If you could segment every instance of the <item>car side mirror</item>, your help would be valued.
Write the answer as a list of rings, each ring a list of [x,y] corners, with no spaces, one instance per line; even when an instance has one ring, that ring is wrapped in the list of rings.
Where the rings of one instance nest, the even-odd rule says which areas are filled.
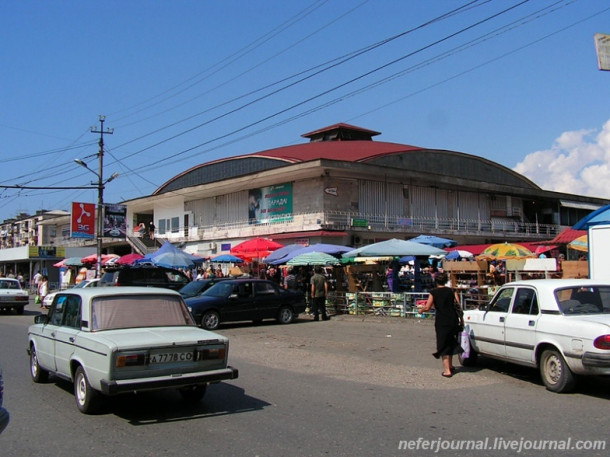
[[[34,320],[35,324],[46,324],[49,322],[49,318],[47,314],[42,314],[35,316]]]
[[[484,304],[479,305],[479,310],[484,311],[488,311],[489,307],[489,304],[488,303],[484,303]]]

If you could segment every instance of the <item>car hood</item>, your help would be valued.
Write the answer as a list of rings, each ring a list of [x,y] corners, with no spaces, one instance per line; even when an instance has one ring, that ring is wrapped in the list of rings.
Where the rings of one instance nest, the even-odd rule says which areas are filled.
[[[213,332],[207,331],[197,327],[186,326],[182,327],[163,327],[109,330],[95,332],[95,338],[99,341],[105,341],[110,345],[126,349],[145,346],[149,347],[174,345],[196,344],[200,344],[207,341],[214,340],[218,342],[227,342],[228,338]]]

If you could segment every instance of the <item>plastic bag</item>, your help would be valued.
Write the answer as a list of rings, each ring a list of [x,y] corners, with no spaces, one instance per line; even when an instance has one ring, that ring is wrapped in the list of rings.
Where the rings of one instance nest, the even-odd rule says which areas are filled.
[[[42,302],[40,295],[37,294],[35,297],[35,304],[41,304]]]
[[[460,345],[463,351],[462,356],[462,358],[466,358],[465,359],[469,358],[470,354],[470,343],[468,333],[467,331],[461,331],[459,335],[459,339]]]

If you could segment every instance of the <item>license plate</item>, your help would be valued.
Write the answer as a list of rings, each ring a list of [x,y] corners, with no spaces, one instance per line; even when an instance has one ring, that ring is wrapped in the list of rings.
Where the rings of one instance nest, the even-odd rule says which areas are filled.
[[[178,352],[156,353],[150,355],[149,363],[152,364],[175,363],[178,362],[190,362],[194,361],[194,351],[185,352]]]

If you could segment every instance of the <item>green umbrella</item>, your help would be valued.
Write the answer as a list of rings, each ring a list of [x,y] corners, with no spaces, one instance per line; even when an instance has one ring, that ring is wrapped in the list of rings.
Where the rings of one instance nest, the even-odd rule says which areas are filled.
[[[296,256],[287,262],[287,265],[296,266],[319,265],[339,265],[341,262],[336,258],[331,255],[321,252],[308,252]]]

